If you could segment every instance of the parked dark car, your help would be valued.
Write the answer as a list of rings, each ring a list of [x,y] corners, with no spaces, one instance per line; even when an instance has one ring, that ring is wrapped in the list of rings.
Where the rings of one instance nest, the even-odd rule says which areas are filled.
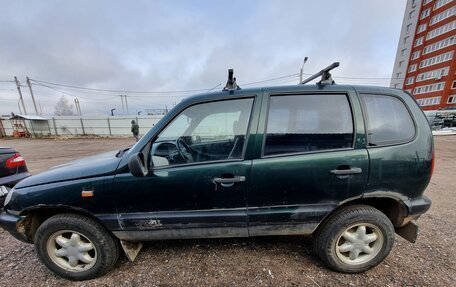
[[[60,276],[74,280],[93,278],[109,271],[118,259],[121,247],[132,260],[141,245],[135,243],[149,240],[287,235],[314,236],[316,254],[333,270],[350,273],[362,272],[380,263],[390,253],[396,233],[414,243],[417,235],[416,219],[429,209],[431,201],[423,194],[431,178],[434,160],[432,135],[428,122],[415,100],[402,90],[378,87],[334,85],[327,74],[323,72],[322,81],[315,85],[304,85],[241,89],[231,82],[224,91],[203,94],[184,99],[130,149],[108,153],[73,162],[23,180],[9,194],[0,221],[2,227],[20,240],[34,244],[40,259],[47,267]]]
[[[0,147],[0,208],[3,207],[6,196],[10,189],[17,183],[21,180],[29,176],[28,170],[24,158],[17,152],[13,149],[8,147]]]

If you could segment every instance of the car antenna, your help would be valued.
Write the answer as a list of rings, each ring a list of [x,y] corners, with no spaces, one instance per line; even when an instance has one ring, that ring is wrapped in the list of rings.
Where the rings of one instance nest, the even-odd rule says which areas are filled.
[[[334,62],[334,63],[325,68],[319,72],[306,79],[299,83],[300,84],[305,84],[321,76],[321,80],[316,84],[322,85],[329,84],[335,84],[334,80],[333,80],[331,75],[329,72],[333,69],[339,66],[340,63],[338,62]]]
[[[228,79],[226,85],[223,89],[223,91],[227,91],[240,90],[241,88],[237,85],[235,76],[233,78],[234,73],[233,69],[228,69]]]

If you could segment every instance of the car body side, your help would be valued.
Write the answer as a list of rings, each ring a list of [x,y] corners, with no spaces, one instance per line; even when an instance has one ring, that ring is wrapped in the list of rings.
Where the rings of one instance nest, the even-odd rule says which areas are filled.
[[[388,216],[396,228],[403,228],[416,219],[430,207],[430,200],[423,195],[432,175],[433,141],[431,131],[424,115],[412,97],[402,91],[388,88],[334,85],[299,85],[292,86],[211,93],[195,96],[182,101],[129,150],[122,155],[97,163],[96,159],[85,165],[76,166],[72,173],[78,173],[77,168],[87,171],[73,179],[61,180],[64,176],[58,174],[58,169],[49,171],[37,178],[32,177],[20,183],[14,190],[4,212],[0,216],[1,225],[18,239],[32,243],[34,233],[41,223],[54,214],[71,212],[86,215],[99,221],[118,238],[131,241],[161,239],[275,235],[311,235],[329,215],[346,205],[362,203],[376,207]],[[233,99],[251,97],[255,98],[243,160],[230,160],[229,164],[245,165],[250,172],[245,183],[246,193],[244,205],[240,208],[223,208],[203,210],[174,210],[173,204],[186,198],[175,197],[167,209],[154,211],[144,215],[133,212],[126,214],[119,213],[119,207],[126,201],[145,200],[122,191],[121,178],[130,176],[128,165],[129,156],[139,152],[150,142],[181,112],[189,106],[207,102]],[[353,148],[339,150],[331,150],[276,156],[263,156],[263,148],[270,96],[290,95],[293,94],[345,94],[350,102],[354,124]],[[416,136],[408,142],[382,146],[368,146],[365,116],[359,94],[375,94],[395,97],[404,103],[414,122]],[[327,167],[339,164],[337,160],[348,163],[355,162],[364,172],[344,181],[332,178]],[[288,177],[307,185],[308,191],[294,190],[284,179]],[[215,168],[229,161],[211,163],[195,163],[188,166],[207,166]],[[225,223],[224,227],[207,225],[208,218]],[[80,197],[83,190],[94,191],[94,197]],[[152,168],[152,174],[167,171]],[[407,239],[413,241],[413,235],[406,235]],[[194,220],[182,222],[182,217]],[[301,167],[305,172],[296,174]],[[289,193],[284,198],[283,190]],[[176,169],[188,168],[184,166]]]

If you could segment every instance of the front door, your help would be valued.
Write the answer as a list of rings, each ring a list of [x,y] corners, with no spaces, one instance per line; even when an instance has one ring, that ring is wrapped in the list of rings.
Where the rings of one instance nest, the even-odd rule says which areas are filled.
[[[274,95],[264,98],[269,108],[262,117],[267,119],[262,121],[264,133],[263,149],[261,157],[253,161],[252,172],[252,189],[248,198],[249,235],[290,234],[310,234],[327,214],[345,200],[358,197],[362,194],[367,182],[369,162],[364,142],[364,130],[359,103],[356,95],[344,93],[327,93],[321,92],[312,94]],[[359,119],[355,125],[354,118]]]
[[[122,194],[117,203],[120,224],[123,230],[115,233],[121,238],[141,240],[212,237],[247,236],[247,221],[246,206],[247,190],[250,182],[251,160],[244,160],[254,99],[253,97],[202,103],[188,107],[172,120],[145,149],[150,148],[148,152],[150,165],[149,172],[145,177],[134,177],[129,172],[116,175],[114,185]]]

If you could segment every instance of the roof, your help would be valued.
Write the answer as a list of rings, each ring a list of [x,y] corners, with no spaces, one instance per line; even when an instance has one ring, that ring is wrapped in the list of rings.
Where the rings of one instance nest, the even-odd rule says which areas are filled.
[[[188,104],[189,103],[194,103],[199,101],[215,99],[226,99],[235,96],[245,96],[264,93],[275,94],[291,93],[326,92],[338,92],[355,91],[359,93],[371,93],[388,94],[403,95],[402,91],[398,89],[387,87],[360,85],[327,84],[323,85],[311,84],[302,85],[299,84],[295,85],[269,86],[265,87],[243,88],[241,84],[241,90],[217,91],[206,93],[197,94],[189,97],[182,100],[182,103]]]
[[[9,118],[11,119],[9,120],[14,119],[19,119],[36,120],[46,120],[48,119],[37,115],[15,115]]]

